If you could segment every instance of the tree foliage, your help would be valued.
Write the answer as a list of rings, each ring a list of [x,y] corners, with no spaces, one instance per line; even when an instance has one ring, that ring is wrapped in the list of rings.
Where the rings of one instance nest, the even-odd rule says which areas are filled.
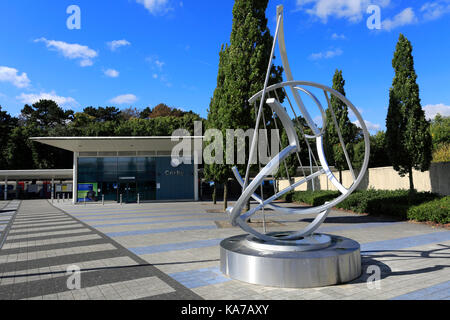
[[[413,49],[409,40],[402,34],[400,34],[393,60],[393,66],[395,74],[390,92],[389,108],[386,123],[387,130],[386,135],[386,144],[388,153],[395,170],[402,176],[409,175],[410,181],[410,189],[414,190],[413,173],[413,169],[424,171],[428,170],[431,162],[432,154],[432,138],[430,132],[430,125],[425,116],[419,95],[419,87],[416,81],[417,77],[414,67],[414,61],[412,53]]]
[[[354,146],[358,130],[355,124],[350,121],[348,114],[348,109],[347,105],[335,96],[332,94],[330,101],[332,110],[327,109],[327,118],[324,137],[324,144],[326,157],[330,165],[334,165],[340,172],[340,180],[342,183],[342,171],[348,169],[348,166],[344,151],[339,138],[337,129],[334,122],[333,116],[331,111],[333,110],[339,128],[350,160],[353,160]],[[345,81],[343,77],[342,70],[336,70],[336,71],[333,77],[333,89],[345,96],[346,94],[344,86],[345,86]]]
[[[219,56],[220,56],[217,84],[210,106],[208,118],[208,127],[217,129],[221,131],[226,140],[226,129],[241,129],[245,131],[253,127],[256,121],[254,106],[250,105],[248,100],[263,88],[270,57],[273,40],[268,27],[265,13],[269,0],[240,0],[235,2],[233,9],[233,22],[229,45],[222,46]],[[221,180],[225,185],[225,193],[227,192],[226,183],[232,176],[231,165],[215,165],[207,170],[215,182]],[[282,67],[271,67],[270,84],[282,81]],[[233,152],[236,158],[239,152],[245,152],[245,146],[239,146]],[[226,154],[226,158],[232,159],[230,154]],[[226,145],[225,139],[222,145]],[[227,202],[225,197],[225,207]]]

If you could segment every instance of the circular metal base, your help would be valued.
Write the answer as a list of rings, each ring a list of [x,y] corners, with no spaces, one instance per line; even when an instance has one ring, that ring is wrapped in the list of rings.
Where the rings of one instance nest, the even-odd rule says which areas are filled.
[[[282,243],[270,244],[265,244],[246,235],[241,235],[223,240],[220,245],[221,255],[221,272],[233,279],[254,284],[273,287],[292,288],[308,288],[329,286],[349,282],[361,276],[361,262],[360,245],[356,241],[338,236],[320,235],[314,235],[315,238],[324,241],[330,237],[331,241],[325,248],[307,251],[303,250],[287,249],[293,244],[286,244],[284,248]]]

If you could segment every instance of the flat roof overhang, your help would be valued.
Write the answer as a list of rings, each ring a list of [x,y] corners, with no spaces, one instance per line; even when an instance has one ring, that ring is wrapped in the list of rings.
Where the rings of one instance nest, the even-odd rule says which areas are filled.
[[[203,137],[197,136],[180,136],[178,137],[32,137],[30,140],[61,149],[73,152],[83,153],[84,152],[128,152],[151,151],[169,152],[170,151],[183,140],[187,139],[191,141],[191,150],[194,151],[194,141],[203,141]]]
[[[0,182],[6,181],[5,179],[10,181],[15,180],[49,180],[53,179],[58,180],[66,180],[64,179],[73,180],[73,169],[52,169],[50,170],[0,170]]]

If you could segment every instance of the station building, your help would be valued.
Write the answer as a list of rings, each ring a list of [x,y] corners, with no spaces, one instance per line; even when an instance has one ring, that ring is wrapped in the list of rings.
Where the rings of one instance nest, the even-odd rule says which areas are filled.
[[[172,149],[178,144],[180,139],[190,139],[192,146],[191,150],[194,150],[194,141],[203,137],[178,137],[178,141],[170,137],[37,137],[30,140],[73,152],[74,158],[73,170],[69,170],[72,174],[71,184],[64,184],[72,189],[70,195],[74,203],[81,202],[114,201],[128,203],[134,203],[140,201],[199,201],[199,182],[198,166],[194,160],[194,152],[179,161],[172,161]],[[16,172],[0,171],[0,177],[5,183],[5,196],[7,196],[8,188],[8,181],[16,180],[16,189],[19,183],[18,179],[25,179],[32,171],[23,171],[20,175]],[[50,170],[34,171],[44,185],[51,184],[50,188],[52,196],[55,196],[56,189],[54,171]],[[64,170],[64,174],[66,179],[68,170]]]

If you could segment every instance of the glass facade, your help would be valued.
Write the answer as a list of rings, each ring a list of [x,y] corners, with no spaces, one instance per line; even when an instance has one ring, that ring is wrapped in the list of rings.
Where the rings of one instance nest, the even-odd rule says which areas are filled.
[[[106,201],[120,201],[121,196],[124,203],[132,203],[137,202],[138,194],[140,201],[169,200],[189,200],[194,198],[194,165],[182,165],[176,168],[172,168],[170,164],[171,157],[89,157],[78,159],[78,202],[91,201],[101,201],[103,195]]]

